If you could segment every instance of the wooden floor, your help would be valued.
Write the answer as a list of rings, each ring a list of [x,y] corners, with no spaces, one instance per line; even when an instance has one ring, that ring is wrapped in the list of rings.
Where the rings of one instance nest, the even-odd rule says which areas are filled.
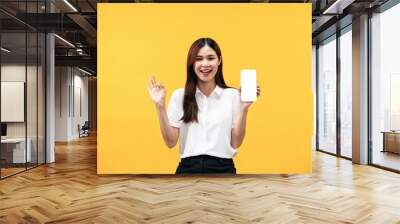
[[[375,150],[373,156],[373,163],[379,165],[386,167],[388,167],[396,170],[400,170],[400,154],[393,153],[389,152],[382,152],[379,150]]]
[[[26,170],[25,166],[24,168],[1,168],[1,176],[2,178],[18,173]]]
[[[24,164],[19,164],[18,167],[5,167],[7,168],[2,167],[1,170],[1,178],[5,178],[9,176],[14,175],[18,173],[26,171],[28,169],[32,169],[36,167],[37,165],[36,163],[34,164],[31,163],[31,164],[28,163],[26,168]]]
[[[180,223],[351,223],[366,223],[377,224],[400,223],[400,175],[369,166],[354,165],[349,161],[318,152],[314,154],[314,173],[307,175],[292,175],[288,177],[277,175],[239,175],[232,177],[207,176],[203,177],[176,177],[172,175],[135,175],[100,176],[96,175],[96,142],[94,136],[67,144],[58,144],[56,148],[56,163],[39,167],[0,181],[0,223]]]

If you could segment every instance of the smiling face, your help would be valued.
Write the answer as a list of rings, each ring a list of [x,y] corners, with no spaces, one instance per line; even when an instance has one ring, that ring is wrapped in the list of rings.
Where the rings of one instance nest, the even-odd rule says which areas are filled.
[[[207,45],[204,45],[199,51],[195,59],[195,61],[193,65],[193,68],[197,76],[199,82],[208,82],[212,81],[215,82],[215,77],[218,71],[218,66],[219,66],[221,62],[220,58],[218,58],[217,54],[212,48]]]

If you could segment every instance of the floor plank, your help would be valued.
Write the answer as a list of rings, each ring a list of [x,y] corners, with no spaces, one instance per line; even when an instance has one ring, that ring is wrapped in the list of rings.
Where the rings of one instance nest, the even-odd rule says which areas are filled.
[[[194,176],[182,178],[171,175],[105,175],[100,176],[96,174],[96,135],[66,144],[56,144],[56,163],[39,167],[0,181],[0,223],[375,223],[400,223],[400,175],[370,166],[353,165],[350,161],[338,158],[316,151],[313,157],[313,173],[305,175],[238,175],[233,177],[221,176]]]

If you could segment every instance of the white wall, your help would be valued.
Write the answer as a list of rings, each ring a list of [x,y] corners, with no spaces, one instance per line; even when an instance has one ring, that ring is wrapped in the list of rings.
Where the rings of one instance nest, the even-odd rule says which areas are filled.
[[[36,66],[29,66],[25,67],[25,65],[11,64],[6,64],[1,66],[1,81],[6,81],[4,82],[11,81],[26,82],[25,78],[26,74],[26,68],[27,70],[28,79],[30,85],[36,85],[36,81],[30,76],[32,75],[36,76]],[[7,137],[25,137],[25,122],[7,122]],[[28,106],[36,108],[36,88],[27,88],[27,95],[28,99],[27,100]],[[28,111],[27,116],[28,122],[30,122],[28,125],[28,136],[36,130],[36,125],[31,124],[32,120],[36,123],[37,116],[36,118],[36,113],[31,113],[31,111]],[[29,105],[31,102],[35,102],[35,105]],[[1,108],[2,110],[6,110],[6,108]],[[32,126],[32,132],[30,129]]]
[[[68,141],[79,138],[78,128],[78,124],[83,125],[88,119],[88,77],[75,68],[69,67],[56,67],[55,102],[55,121],[56,125],[55,138],[56,141]]]
[[[68,131],[69,127],[68,123],[69,111],[69,99],[68,92],[69,94],[70,75],[69,68],[65,67],[56,67],[55,70],[55,141],[68,141]]]
[[[39,163],[45,163],[44,159],[45,141],[44,136],[45,132],[44,101],[45,96],[44,95],[45,91],[44,82],[44,76],[41,66],[36,66],[21,64],[14,63],[12,64],[3,64],[1,67],[1,81],[11,81],[26,82],[26,107],[21,108],[24,113],[26,109],[27,120],[23,122],[7,122],[7,137],[12,138],[19,138],[27,136],[31,145],[30,144],[32,158],[32,162],[36,162],[36,158],[39,158]],[[1,110],[6,110],[11,108],[1,108]],[[40,156],[36,156],[38,152]],[[6,95],[1,97],[7,97]]]
[[[1,81],[17,81],[26,82],[25,77],[26,73],[25,69],[25,64],[23,65],[14,64],[11,64],[7,65],[2,65],[1,68]],[[25,123],[23,122],[10,122],[12,123],[7,123],[7,136],[10,137],[25,137]],[[32,67],[28,67],[28,71],[32,69]],[[1,108],[1,110],[7,109],[5,108]],[[30,72],[27,73],[30,74]]]
[[[88,121],[88,104],[89,106],[88,99],[89,101],[88,94],[89,96],[88,87],[88,76],[84,76],[84,73],[77,71],[79,70],[75,70],[75,86],[80,88],[81,90],[81,99],[80,97],[81,103],[81,110],[82,110],[81,114],[77,113],[75,115],[76,119],[73,127],[77,127],[79,123],[81,126],[86,122],[84,121]],[[78,130],[77,128],[73,129],[76,131],[74,135],[77,139],[79,136]]]

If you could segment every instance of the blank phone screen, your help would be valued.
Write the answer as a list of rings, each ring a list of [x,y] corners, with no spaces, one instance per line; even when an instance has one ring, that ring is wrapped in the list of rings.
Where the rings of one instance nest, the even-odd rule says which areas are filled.
[[[256,70],[252,69],[243,69],[245,70],[241,70],[241,100],[244,101],[256,101],[257,97],[257,93],[256,74]]]

